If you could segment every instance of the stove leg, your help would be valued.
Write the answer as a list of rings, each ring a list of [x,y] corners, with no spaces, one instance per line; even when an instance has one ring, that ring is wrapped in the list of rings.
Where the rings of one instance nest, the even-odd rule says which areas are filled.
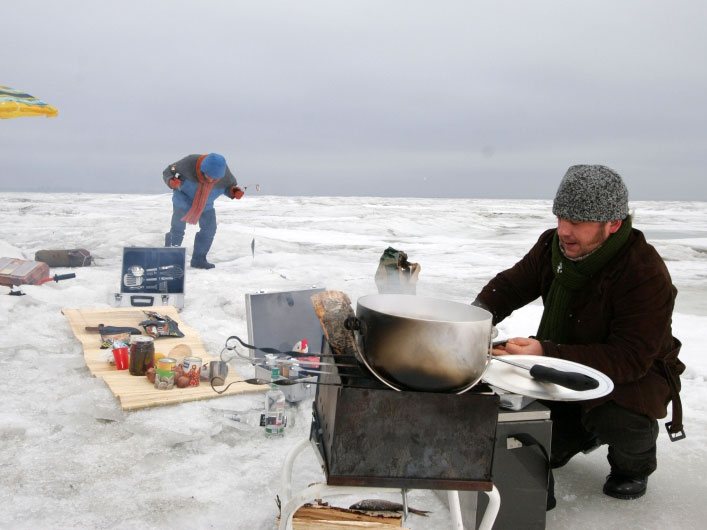
[[[449,490],[447,493],[448,500],[448,504],[452,521],[452,528],[455,530],[464,530],[461,511],[458,491],[454,490]]]
[[[409,515],[407,496],[407,489],[403,488],[401,491],[402,503],[403,504],[402,521],[404,523],[406,522]]]
[[[494,485],[491,491],[484,492],[488,497],[489,502],[484,513],[484,515],[480,523],[478,530],[491,530],[496,519],[501,503],[500,495],[497,489]]]
[[[292,471],[295,459],[302,452],[310,445],[310,440],[305,438],[288,452],[282,471],[281,478],[280,497],[281,504],[284,505],[289,501],[292,494]]]

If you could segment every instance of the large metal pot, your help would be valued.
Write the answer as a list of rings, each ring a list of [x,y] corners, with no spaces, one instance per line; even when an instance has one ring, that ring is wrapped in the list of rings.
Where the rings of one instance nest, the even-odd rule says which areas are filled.
[[[358,299],[355,319],[351,327],[356,328],[358,344],[363,356],[363,362],[375,376],[385,384],[397,390],[406,390],[463,393],[480,381],[489,362],[490,346],[492,327],[492,314],[478,307],[455,302],[412,295],[380,294],[364,296]]]

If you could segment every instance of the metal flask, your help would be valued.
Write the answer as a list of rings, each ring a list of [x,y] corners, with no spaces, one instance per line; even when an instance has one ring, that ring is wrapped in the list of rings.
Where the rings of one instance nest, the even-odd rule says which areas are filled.
[[[228,364],[224,361],[211,361],[202,365],[201,370],[200,379],[204,381],[208,381],[216,386],[220,386],[224,385],[228,374]]]
[[[355,331],[363,364],[382,382],[393,389],[435,392],[464,393],[480,381],[490,361],[490,345],[492,329],[492,315],[486,310],[466,304],[445,300],[402,294],[378,294],[360,297],[357,302],[356,317],[349,320],[347,327]]]

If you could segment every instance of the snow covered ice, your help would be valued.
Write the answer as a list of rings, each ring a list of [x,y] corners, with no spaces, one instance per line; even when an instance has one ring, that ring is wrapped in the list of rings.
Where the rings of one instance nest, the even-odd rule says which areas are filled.
[[[157,528],[274,529],[281,466],[288,450],[309,434],[311,399],[289,410],[294,422],[283,439],[266,439],[261,429],[229,420],[234,413],[261,409],[264,397],[260,394],[226,397],[124,413],[104,382],[91,376],[61,308],[109,307],[109,298],[118,290],[123,246],[161,246],[171,216],[170,195],[48,194],[0,193],[0,256],[33,259],[36,250],[52,248],[88,248],[96,259],[94,266],[77,269],[52,269],[52,273],[76,272],[76,279],[36,286],[21,286],[25,296],[0,296],[0,365],[3,377],[0,413],[0,497],[3,507],[2,528]],[[229,335],[247,336],[245,294],[261,290],[280,291],[316,286],[345,291],[353,300],[376,291],[374,275],[380,255],[388,245],[407,252],[410,260],[422,264],[417,294],[468,303],[492,275],[516,262],[554,221],[549,201],[319,197],[280,197],[247,195],[243,201],[217,201],[219,229],[209,258],[217,267],[209,271],[187,269],[183,320],[198,331],[209,353],[218,354]],[[605,448],[577,457],[556,473],[557,508],[547,514],[547,528],[703,528],[707,512],[707,385],[707,358],[702,350],[707,341],[707,204],[700,202],[631,202],[635,224],[664,257],[679,292],[673,323],[675,335],[683,341],[682,359],[686,364],[682,394],[687,439],[671,444],[662,424],[658,442],[658,470],[650,477],[647,495],[635,501],[620,501],[601,494],[608,467]],[[436,495],[416,489],[409,494],[409,505],[434,512],[428,517],[411,516],[406,525],[414,529],[449,528],[449,514]],[[530,335],[536,330],[541,308],[538,302],[516,313],[498,327],[502,336]],[[323,479],[314,451],[305,452],[295,464],[295,489]],[[331,498],[330,503],[345,507],[361,498]],[[250,366],[240,362],[233,365],[243,376],[253,376]],[[194,229],[189,228],[185,240],[189,258]]]

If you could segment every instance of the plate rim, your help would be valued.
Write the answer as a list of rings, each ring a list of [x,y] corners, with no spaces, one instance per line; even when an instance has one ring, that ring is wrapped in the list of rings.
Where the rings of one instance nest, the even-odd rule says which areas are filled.
[[[569,360],[546,356],[526,355],[517,355],[507,354],[513,361],[517,361],[521,364],[527,364],[529,369],[534,363],[553,368],[576,371],[597,379],[600,383],[599,388],[588,391],[577,391],[549,383],[536,383],[540,385],[549,384],[556,388],[562,389],[562,396],[539,389],[523,389],[519,386],[511,383],[505,384],[502,377],[496,378],[492,376],[493,380],[486,379],[489,372],[493,370],[492,366],[503,366],[518,371],[518,376],[528,381],[533,381],[529,374],[525,376],[520,375],[522,369],[500,362],[495,363],[491,359],[481,379],[488,384],[509,392],[537,399],[552,401],[585,401],[600,398],[609,394],[613,391],[614,387],[613,381],[604,373],[594,368]],[[601,387],[604,382],[604,388]]]

